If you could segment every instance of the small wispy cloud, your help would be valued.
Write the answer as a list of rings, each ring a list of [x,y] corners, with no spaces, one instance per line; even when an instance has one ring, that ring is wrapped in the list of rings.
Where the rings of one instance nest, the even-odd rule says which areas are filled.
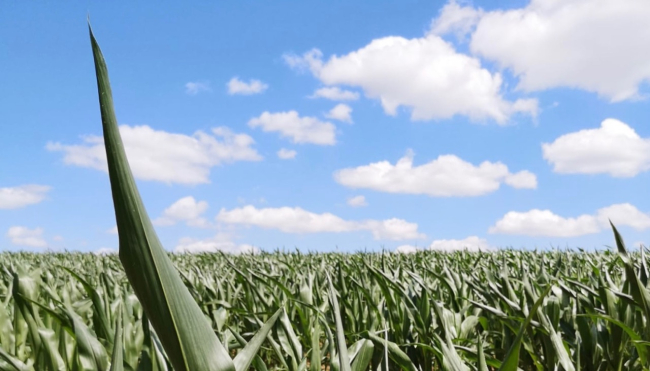
[[[269,86],[261,81],[255,79],[251,79],[247,82],[241,80],[237,77],[233,77],[227,84],[228,90],[228,94],[233,95],[250,95],[259,94],[265,91]]]
[[[38,228],[30,229],[26,227],[22,226],[11,226],[6,235],[11,241],[11,243],[17,246],[23,246],[39,248],[43,248],[47,246],[47,243],[43,237],[43,228]]]
[[[350,206],[355,207],[360,207],[367,206],[368,204],[365,198],[365,196],[361,195],[353,197],[352,197],[347,200],[347,204]]]
[[[185,84],[186,94],[191,95],[196,95],[203,92],[208,92],[212,91],[209,82],[205,81],[203,82],[189,82]]]
[[[353,101],[359,99],[359,93],[357,92],[341,89],[338,87],[324,87],[315,91],[313,95],[309,98],[323,98],[331,100],[340,101]]]
[[[15,209],[38,203],[44,200],[51,187],[42,185],[36,185],[32,184],[30,185],[25,185],[13,187],[0,188],[0,209]]]
[[[295,150],[290,150],[283,148],[277,152],[277,156],[281,159],[287,160],[288,159],[293,159],[296,157],[297,153]]]
[[[174,225],[178,222],[185,221],[187,225],[191,227],[206,228],[210,227],[210,223],[206,219],[201,216],[208,208],[208,203],[205,201],[197,201],[193,196],[188,196],[180,199],[164,210],[163,215],[157,219],[153,220],[153,224],[159,226],[169,226]]]
[[[253,128],[260,127],[266,132],[278,132],[283,137],[291,138],[294,143],[309,143],[319,145],[336,145],[336,127],[332,123],[320,121],[318,118],[306,116],[300,116],[296,110],[273,113],[266,111],[259,116],[249,120],[248,125]]]
[[[326,112],[325,117],[348,123],[352,123],[351,113],[353,108],[345,104],[339,104],[334,107],[327,113]]]

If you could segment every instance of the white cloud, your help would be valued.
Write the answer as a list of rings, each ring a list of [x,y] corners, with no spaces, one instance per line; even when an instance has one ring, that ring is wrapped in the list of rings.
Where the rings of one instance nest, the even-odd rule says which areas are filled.
[[[191,195],[180,199],[164,210],[163,215],[153,221],[153,225],[164,226],[173,225],[180,221],[185,221],[188,226],[195,227],[206,228],[210,226],[210,224],[206,219],[201,216],[208,208],[208,203],[205,201],[196,201]]]
[[[359,93],[352,91],[342,89],[338,87],[322,87],[324,88],[317,89],[314,93],[310,98],[323,98],[336,101],[353,101],[359,99]]]
[[[260,253],[259,249],[251,245],[245,244],[237,244],[230,240],[230,236],[221,233],[211,238],[203,239],[198,239],[186,237],[179,240],[178,244],[173,251],[176,253],[213,253],[219,251],[232,254],[251,253]]]
[[[616,177],[632,177],[643,171],[650,169],[650,138],[642,138],[628,125],[618,120],[609,118],[603,121],[599,129],[587,129],[563,135],[551,143],[542,143],[543,156],[549,163],[553,164],[554,171],[560,173],[574,173],[593,174],[604,173]]]
[[[241,80],[237,77],[233,77],[227,84],[228,90],[229,95],[249,95],[258,94],[264,92],[268,87],[268,85],[260,81],[261,80],[252,79],[247,82]]]
[[[276,229],[286,233],[294,233],[298,234],[309,233],[322,233],[326,232],[335,233],[359,231],[370,231],[375,239],[402,240],[424,238],[424,235],[418,232],[418,225],[400,219],[351,221],[345,220],[331,213],[325,213],[319,214],[307,211],[298,207],[263,208],[259,209],[251,205],[229,210],[222,209],[217,216],[217,221],[225,223],[255,226],[267,229]]]
[[[118,254],[118,250],[113,248],[106,247],[102,247],[92,252],[96,255],[111,255]]]
[[[191,95],[196,95],[202,92],[210,92],[211,90],[210,84],[207,82],[189,82],[185,84],[186,92],[186,94]]]
[[[628,202],[623,204],[615,204],[598,210],[594,215],[584,214],[574,218],[568,218],[557,215],[549,210],[534,209],[527,212],[509,212],[493,226],[489,228],[489,233],[517,235],[557,237],[573,237],[596,233],[609,228],[609,219],[617,226],[629,226],[638,230],[644,230],[650,228],[650,215],[642,212]]]
[[[488,244],[486,239],[475,236],[471,236],[461,240],[451,239],[433,240],[428,249],[430,250],[451,252],[456,251],[468,251],[472,252],[483,251],[492,251],[495,249]]]
[[[252,146],[255,142],[249,135],[232,133],[228,128],[220,127],[212,129],[212,135],[197,131],[191,136],[155,130],[148,126],[136,126],[120,125],[120,131],[130,165],[135,177],[142,180],[160,181],[167,183],[194,184],[209,183],[210,168],[225,163],[240,161],[257,161],[263,159]],[[83,137],[83,144],[67,145],[49,142],[46,147],[50,151],[59,151],[64,153],[63,161],[67,164],[107,171],[106,154],[102,137],[92,135]]]
[[[12,244],[19,246],[23,246],[41,248],[46,247],[47,243],[43,237],[43,229],[41,228],[30,229],[26,227],[20,226],[11,226],[6,235],[11,241]]]
[[[55,241],[59,242],[64,240],[63,236],[57,235],[55,236],[54,236],[51,238]]]
[[[412,254],[422,250],[421,249],[415,246],[411,245],[400,245],[395,249],[395,253],[406,254]]]
[[[252,205],[248,205],[243,207],[234,209],[229,211],[222,209],[217,216],[217,221],[234,224],[241,224],[258,226],[267,229],[277,229],[283,232],[290,233],[345,232],[354,230],[354,226],[350,223],[344,220],[339,217],[329,213],[318,214],[312,213],[300,208],[283,207],[279,208],[266,208],[258,209]]]
[[[440,15],[432,21],[430,33],[438,35],[442,35],[450,33],[454,33],[459,39],[462,39],[471,32],[482,16],[484,12],[480,9],[476,9],[470,6],[460,6],[455,0],[450,0],[440,11]]]
[[[609,228],[609,219],[616,227],[623,226],[628,226],[640,231],[650,228],[650,215],[647,214],[640,211],[634,206],[628,203],[618,204],[599,209],[596,216],[602,226],[605,228]]]
[[[501,66],[511,69],[519,79],[519,88],[529,92],[558,87],[578,88],[597,93],[614,101],[638,98],[638,86],[650,79],[650,49],[639,47],[650,44],[650,33],[644,31],[650,18],[650,2],[643,0],[533,0],[524,8],[486,12],[480,19],[472,36],[470,47],[473,53],[498,62]]]
[[[284,54],[283,57],[284,60],[290,68],[294,69],[300,72],[310,71],[315,74],[321,69],[323,65],[322,56],[323,56],[321,51],[317,49],[313,49],[306,52],[301,56],[292,53]]]
[[[367,206],[368,204],[365,198],[365,196],[361,195],[360,195],[349,198],[346,203],[350,206],[355,207],[360,207]]]
[[[393,36],[376,39],[364,47],[343,56],[333,56],[324,62],[322,53],[316,48],[300,56],[285,54],[285,60],[292,68],[311,71],[313,75],[326,85],[348,85],[362,88],[366,97],[379,99],[386,114],[395,115],[400,106],[410,108],[412,120],[446,119],[458,115],[467,115],[473,120],[491,119],[500,124],[506,124],[511,115],[518,112],[537,115],[537,101],[533,99],[523,99],[513,102],[504,99],[501,94],[502,78],[500,74],[493,74],[482,66],[478,59],[457,52],[452,45],[436,35],[430,34],[420,38],[409,39]]]
[[[38,203],[45,199],[47,192],[52,188],[48,186],[31,184],[29,185],[23,185],[15,187],[10,187],[0,188],[0,209],[15,209]]]
[[[300,117],[297,111],[291,111],[275,113],[265,112],[256,118],[252,118],[247,124],[251,127],[261,127],[264,132],[279,132],[281,136],[291,138],[294,143],[310,143],[320,145],[333,145],[336,143],[335,134],[336,129],[334,125],[328,122],[322,122],[316,118],[306,116]]]
[[[429,245],[427,249],[433,251],[451,252],[460,251],[478,252],[479,251],[493,251],[496,249],[489,245],[486,239],[475,236],[470,236],[462,240],[452,239],[445,239],[435,240]],[[402,245],[396,248],[395,253],[410,254],[423,250],[422,248],[411,245]]]
[[[297,153],[295,150],[290,150],[283,148],[282,148],[278,151],[277,152],[277,156],[281,159],[285,159],[285,160],[289,159],[293,159],[296,157]]]
[[[500,234],[535,236],[572,237],[600,232],[600,227],[595,217],[588,215],[582,215],[576,218],[566,218],[559,216],[548,210],[533,209],[527,212],[517,212],[513,211],[509,212],[493,226],[489,228],[489,233]]]
[[[358,222],[358,229],[371,231],[375,240],[398,240],[421,239],[427,237],[423,234],[418,232],[418,224],[405,221],[402,219],[393,218],[386,220],[369,220]]]
[[[117,226],[115,226],[111,228],[106,231],[106,233],[110,234],[114,234],[116,235],[118,234],[118,230]]]
[[[351,113],[353,109],[349,106],[341,103],[332,108],[329,112],[325,114],[325,117],[348,123],[352,123]]]
[[[510,173],[507,166],[499,162],[494,163],[486,161],[477,166],[463,160],[454,155],[441,155],[435,160],[419,166],[413,166],[413,153],[410,151],[394,165],[386,161],[382,161],[359,167],[342,169],[334,173],[334,178],[338,183],[351,188],[363,188],[392,193],[421,194],[437,197],[466,196],[477,196],[496,191],[504,182],[512,187],[534,189],[537,185],[535,175],[527,171],[516,173]]]
[[[517,173],[507,175],[504,180],[505,183],[514,188],[523,189],[535,189],[537,186],[537,182],[536,175],[529,171],[524,170]]]

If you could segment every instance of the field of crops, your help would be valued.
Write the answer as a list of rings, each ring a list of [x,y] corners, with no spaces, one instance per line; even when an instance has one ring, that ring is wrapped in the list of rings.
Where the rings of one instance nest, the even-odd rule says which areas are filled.
[[[336,296],[351,370],[385,370],[386,336],[388,342],[389,370],[458,370],[481,369],[478,356],[483,349],[487,369],[499,368],[512,347],[526,317],[533,311],[532,320],[522,334],[519,367],[525,370],[631,370],[647,368],[648,315],[646,303],[648,274],[645,263],[637,257],[634,277],[617,253],[503,251],[495,253],[442,253],[424,252],[412,255],[388,254],[264,254],[255,256],[193,255],[171,256],[186,284],[226,349],[234,356],[279,308],[281,313],[251,366],[257,370],[341,370],[337,348],[336,313],[332,293]],[[151,328],[116,256],[99,257],[89,254],[1,254],[0,309],[1,370],[106,370],[117,345],[123,350],[124,370],[171,370],[157,335]],[[533,305],[548,287],[552,287],[535,312]],[[124,332],[119,342],[114,335],[118,326]],[[333,291],[328,287],[327,274],[331,277]],[[635,288],[644,291],[642,296],[635,295]]]
[[[616,251],[593,253],[578,251],[531,252],[508,250],[486,253],[453,253],[419,252],[415,254],[269,254],[234,256],[217,254],[169,255],[162,246],[145,209],[128,162],[114,112],[107,67],[92,31],[91,36],[108,169],[119,239],[119,257],[76,253],[54,254],[0,253],[0,371],[135,370],[217,371],[278,370],[297,371],[480,370],[648,370],[650,337],[650,301],[649,276],[645,253],[629,254],[615,228]]]

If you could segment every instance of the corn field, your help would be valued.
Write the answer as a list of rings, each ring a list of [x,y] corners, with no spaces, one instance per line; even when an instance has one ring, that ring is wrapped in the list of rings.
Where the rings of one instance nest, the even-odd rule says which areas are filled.
[[[648,313],[635,289],[647,294],[648,273],[644,258],[635,256],[636,264],[627,264],[629,258],[615,253],[502,251],[494,253],[445,253],[423,252],[411,255],[358,253],[354,254],[270,254],[235,256],[212,254],[171,256],[184,281],[228,353],[235,356],[276,312],[280,313],[251,366],[258,371],[281,369],[292,371],[344,370],[339,361],[338,336],[343,336],[351,370],[451,370],[498,369],[515,343],[522,324],[529,315],[533,318],[522,334],[518,366],[524,370],[640,370],[647,367]],[[153,330],[116,257],[85,254],[24,254],[1,255],[0,306],[1,370],[107,370],[113,356],[121,352],[125,370],[172,370],[157,333]],[[532,307],[550,286],[550,290],[536,309]]]
[[[270,253],[236,256],[221,254],[169,255],[161,244],[147,214],[129,166],[115,116],[106,63],[91,30],[91,40],[110,183],[119,239],[119,257],[76,253],[56,254],[0,253],[0,370],[14,371],[121,370],[146,371],[244,371],[248,370],[329,371],[529,370],[647,370],[650,339],[650,291],[645,250],[630,255],[614,225],[616,250],[599,253],[579,251],[532,252],[508,250],[486,253],[450,253],[420,252],[410,255],[382,253],[330,254]]]

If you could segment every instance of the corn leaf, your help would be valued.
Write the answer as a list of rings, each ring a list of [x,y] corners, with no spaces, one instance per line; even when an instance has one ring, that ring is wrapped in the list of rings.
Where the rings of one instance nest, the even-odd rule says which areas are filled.
[[[508,352],[504,361],[498,371],[517,371],[519,361],[520,349],[525,331],[532,320],[533,316],[536,314],[537,310],[542,304],[545,297],[551,290],[551,285],[548,285],[544,292],[537,299],[525,320],[521,326],[513,343]]]
[[[105,146],[119,239],[119,256],[127,276],[132,286],[176,371],[235,371],[234,363],[212,329],[210,324],[184,284],[179,274],[160,243],[145,209],[129,166],[113,108],[113,102],[106,64],[91,29],[90,36],[95,65]]]
[[[113,341],[113,352],[112,354],[110,371],[124,371],[123,362],[123,326],[122,311],[121,306],[118,311],[118,315],[116,320],[115,329],[115,333]]]

